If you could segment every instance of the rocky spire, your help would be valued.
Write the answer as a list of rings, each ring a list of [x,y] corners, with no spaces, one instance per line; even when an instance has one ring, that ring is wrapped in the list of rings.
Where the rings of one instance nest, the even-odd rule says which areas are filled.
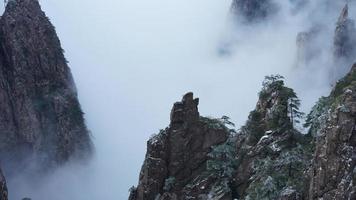
[[[338,19],[338,23],[342,23],[347,20],[349,15],[348,16],[349,10],[348,12],[349,7],[348,9],[348,4],[346,4],[342,10],[340,15]]]
[[[334,57],[335,61],[340,62],[338,61],[346,62],[345,64],[349,65],[350,63],[354,61],[356,54],[356,48],[355,50],[356,42],[356,31],[355,24],[354,20],[350,19],[348,13],[348,4],[346,4],[341,13],[338,19],[336,26],[334,38]]]
[[[220,120],[216,120],[200,117],[197,106],[199,101],[193,97],[193,93],[189,93],[183,96],[182,101],[175,103],[171,112],[171,121],[170,126],[151,138],[147,144],[147,152],[145,160],[141,170],[138,187],[131,190],[130,200],[147,200],[180,199],[187,199],[188,196],[195,197],[206,195],[206,197],[214,182],[209,179],[204,186],[197,191],[190,188],[194,185],[193,182],[201,179],[207,170],[207,165],[208,155],[212,147],[224,143],[228,138],[229,132]]]
[[[195,122],[195,121],[199,120],[199,114],[198,109],[199,99],[194,99],[193,97],[193,93],[187,93],[183,98],[181,102],[179,102],[175,103],[172,109],[171,114],[171,121],[170,126],[173,127],[178,127],[183,124]]]
[[[295,96],[293,90],[284,85],[283,76],[273,76],[267,77],[263,84],[263,88],[259,96],[259,100],[255,109],[251,113],[245,125],[237,135],[236,145],[237,149],[236,159],[238,163],[234,177],[236,188],[236,192],[240,199],[293,199],[297,200],[302,199],[307,190],[301,183],[307,180],[304,170],[309,166],[311,152],[307,149],[308,143],[308,138],[296,130],[291,124],[291,120],[288,107],[289,107],[290,98]]]
[[[296,43],[297,47],[297,67],[301,67],[308,66],[309,63],[315,59],[318,59],[321,54],[322,54],[323,49],[319,44],[324,41],[321,41],[323,37],[323,35],[326,31],[326,29],[323,25],[317,24],[319,25],[314,25],[308,30],[303,32],[299,32],[297,35]]]
[[[66,162],[71,159],[83,158],[89,156],[92,149],[91,139],[84,122],[83,114],[78,101],[74,82],[54,27],[41,9],[38,0],[13,0],[8,3],[4,14],[0,20],[0,114],[0,160],[5,163],[4,170],[8,171],[17,168],[21,169],[24,164],[27,170],[33,165],[44,167],[52,167]]]

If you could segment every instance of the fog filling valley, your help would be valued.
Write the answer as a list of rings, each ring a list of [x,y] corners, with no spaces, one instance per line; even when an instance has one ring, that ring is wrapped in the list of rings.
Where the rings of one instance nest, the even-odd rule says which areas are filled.
[[[295,11],[294,5],[288,1],[279,0],[280,12],[265,23],[252,25],[233,22],[229,20],[230,0],[109,0],[95,1],[91,0],[41,0],[42,8],[55,26],[77,85],[80,101],[84,111],[87,124],[92,134],[96,150],[93,160],[85,166],[69,164],[47,177],[35,182],[21,174],[17,177],[8,181],[10,200],[17,200],[27,197],[37,200],[88,200],[92,199],[119,200],[127,199],[129,187],[137,185],[139,173],[146,151],[146,142],[151,135],[168,126],[170,110],[174,102],[179,101],[186,92],[192,91],[200,100],[199,109],[201,115],[214,117],[229,116],[236,125],[237,130],[247,119],[248,114],[255,106],[264,76],[272,74],[282,74],[286,79],[287,85],[295,89],[302,101],[302,110],[307,113],[320,96],[328,94],[335,80],[341,77],[347,70],[338,74],[332,74],[332,48],[335,24],[345,2],[335,3],[332,10],[325,11],[319,1],[313,1],[300,11]],[[313,23],[325,26],[314,45],[322,52],[307,64],[298,64],[296,38],[298,33],[310,29]],[[356,19],[352,14],[356,9],[356,5],[350,4],[350,17]]]

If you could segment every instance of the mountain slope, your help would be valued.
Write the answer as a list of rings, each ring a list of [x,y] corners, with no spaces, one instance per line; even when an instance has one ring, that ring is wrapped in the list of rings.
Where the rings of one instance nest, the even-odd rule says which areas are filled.
[[[352,69],[346,77],[339,81],[329,97],[321,99],[318,105],[314,110],[314,115],[309,119],[313,124],[318,126],[312,126],[313,132],[316,133],[316,148],[311,172],[310,199],[323,199],[327,200],[332,199],[356,199],[356,188],[354,184],[356,180],[356,130],[356,65],[353,65]]]
[[[77,93],[73,79],[58,38],[54,28],[42,10],[37,0],[14,0],[8,2],[5,12],[0,20],[0,113],[0,157],[1,163],[5,163],[4,170],[8,172],[18,169],[35,167],[43,168],[52,167],[64,163],[73,158],[83,158],[88,156],[92,150],[92,145],[88,130],[85,125],[82,111],[77,98]]]

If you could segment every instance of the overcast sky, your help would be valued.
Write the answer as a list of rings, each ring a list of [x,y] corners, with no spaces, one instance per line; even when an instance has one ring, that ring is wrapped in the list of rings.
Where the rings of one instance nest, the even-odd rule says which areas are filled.
[[[236,40],[238,44],[232,55],[223,57],[218,55],[218,47],[231,36],[227,19],[231,0],[70,0],[41,0],[42,7],[55,26],[71,68],[79,91],[80,101],[86,114],[87,123],[92,133],[97,152],[96,158],[91,166],[84,170],[76,167],[67,167],[68,171],[61,171],[43,187],[42,193],[24,184],[23,189],[16,197],[30,196],[35,200],[93,199],[118,200],[126,199],[131,185],[137,185],[138,177],[146,150],[146,142],[151,135],[166,127],[169,123],[170,110],[174,102],[180,100],[183,94],[192,90],[200,100],[199,108],[202,115],[217,117],[228,114],[238,126],[243,124],[249,113],[255,106],[259,89],[264,76],[277,73],[286,76],[288,83],[295,88],[304,102],[303,109],[308,110],[319,96],[327,94],[329,89],[323,78],[324,74],[317,69],[315,74],[294,71],[296,51],[295,39],[298,32],[304,30],[307,26],[304,15],[290,17],[288,13],[282,13],[278,20],[264,26],[251,29],[244,27],[238,30]],[[337,15],[329,16],[334,22]]]

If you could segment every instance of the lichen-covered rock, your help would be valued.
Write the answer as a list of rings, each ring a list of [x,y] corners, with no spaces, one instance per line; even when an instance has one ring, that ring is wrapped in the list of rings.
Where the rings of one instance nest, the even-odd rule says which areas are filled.
[[[151,138],[147,144],[147,153],[140,175],[138,187],[132,191],[129,200],[160,200],[201,199],[202,196],[208,196],[214,185],[218,177],[206,176],[207,168],[207,162],[213,146],[222,144],[227,141],[229,135],[229,131],[221,121],[200,117],[198,110],[198,106],[199,100],[193,98],[193,93],[189,93],[184,96],[182,101],[175,103],[171,112],[171,121],[169,127]],[[223,200],[223,198],[216,198],[219,199]]]
[[[310,195],[310,199],[320,199],[329,200],[336,199],[341,200],[356,199],[355,173],[356,171],[356,89],[356,65],[354,65],[350,73],[344,78],[338,82],[330,96],[326,98],[324,106],[326,108],[323,114],[327,116],[327,120],[325,126],[318,126],[319,129],[316,141],[316,147],[311,174]]]
[[[1,169],[0,171],[0,200],[8,200],[8,193],[6,183],[5,177],[3,175]]]
[[[90,137],[84,122],[83,114],[77,98],[77,93],[73,79],[54,27],[41,9],[38,0],[13,0],[8,2],[4,13],[0,20],[0,131],[0,159],[4,164],[4,171],[28,169],[33,166],[46,168],[62,164],[71,159],[87,157],[91,152],[92,146]]]

